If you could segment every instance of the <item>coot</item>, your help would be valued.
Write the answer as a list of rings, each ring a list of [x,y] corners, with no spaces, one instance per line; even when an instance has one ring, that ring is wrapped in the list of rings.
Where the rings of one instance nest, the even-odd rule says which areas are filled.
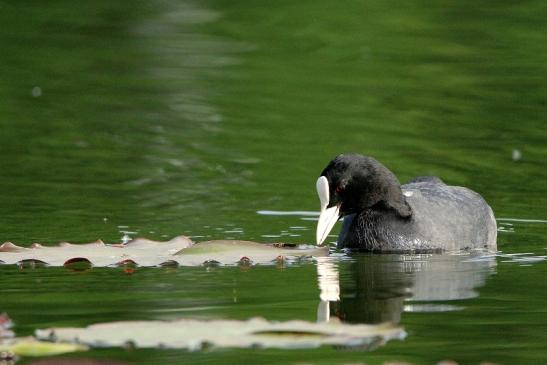
[[[430,176],[419,177],[402,186],[394,174],[382,164],[373,158],[357,154],[344,154],[338,156],[328,164],[317,181],[317,190],[321,204],[321,211],[317,228],[317,244],[322,243],[340,217],[344,217],[344,224],[338,239],[338,247],[382,252],[409,251],[454,251],[480,248],[492,251],[496,249],[496,222],[491,208],[479,194],[467,188],[447,185],[439,178]]]

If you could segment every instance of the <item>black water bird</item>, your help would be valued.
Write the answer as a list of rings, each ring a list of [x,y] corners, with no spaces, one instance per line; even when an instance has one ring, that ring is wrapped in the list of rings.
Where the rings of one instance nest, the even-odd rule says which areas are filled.
[[[338,239],[338,247],[386,252],[403,251],[454,251],[472,249],[496,250],[496,222],[491,208],[479,194],[464,187],[448,186],[440,178],[429,176],[419,177],[402,186],[394,174],[382,164],[373,158],[357,154],[344,154],[338,156],[328,164],[317,181],[317,190],[321,204],[321,211],[317,228],[317,244],[322,243],[340,217],[344,217],[344,224]]]

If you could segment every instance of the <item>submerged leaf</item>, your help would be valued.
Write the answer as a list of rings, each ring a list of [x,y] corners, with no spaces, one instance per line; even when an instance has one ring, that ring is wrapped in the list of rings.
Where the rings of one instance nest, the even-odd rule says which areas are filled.
[[[17,246],[11,243],[7,242],[0,246],[0,263],[27,265],[31,263],[41,263],[53,266],[66,266],[76,270],[82,270],[91,266],[100,267],[129,264],[143,266],[177,265],[190,266],[196,266],[212,262],[226,265],[241,264],[245,265],[270,263],[276,260],[290,261],[296,259],[309,257],[324,256],[328,254],[328,247],[304,246],[290,247],[277,244],[263,244],[247,241],[225,240],[203,242],[195,244],[188,238],[182,235],[166,242],[160,242],[139,238],[124,244],[107,245],[101,241],[85,244],[78,244],[62,243],[57,246],[48,247],[36,244],[28,248]]]
[[[36,337],[40,339],[54,338],[58,341],[81,343],[94,347],[124,347],[129,343],[138,348],[176,348],[192,350],[198,350],[206,346],[237,348],[261,347],[266,348],[313,348],[325,345],[366,348],[393,339],[402,339],[406,335],[402,329],[391,324],[370,325],[333,322],[316,323],[296,320],[284,322],[273,322],[260,318],[253,318],[246,321],[228,320],[209,320],[181,319],[174,321],[134,321],[105,323],[92,325],[85,328],[54,328],[36,331]]]

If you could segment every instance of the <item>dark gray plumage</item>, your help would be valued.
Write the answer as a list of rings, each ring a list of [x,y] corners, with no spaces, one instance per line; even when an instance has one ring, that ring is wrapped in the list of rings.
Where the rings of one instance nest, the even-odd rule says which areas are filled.
[[[496,223],[492,210],[480,195],[467,188],[446,185],[442,180],[436,177],[419,177],[402,186],[394,175],[384,166],[373,158],[355,154],[337,156],[325,169],[321,175],[326,177],[329,183],[330,195],[329,206],[340,205],[340,216],[345,216],[344,225],[338,240],[338,247],[388,252],[393,251],[451,251],[477,248],[491,250],[496,250]]]

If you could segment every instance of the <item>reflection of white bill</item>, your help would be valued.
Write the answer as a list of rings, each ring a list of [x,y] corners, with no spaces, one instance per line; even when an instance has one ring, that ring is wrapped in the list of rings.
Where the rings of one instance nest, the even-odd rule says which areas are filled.
[[[327,257],[316,257],[317,263],[318,283],[320,291],[320,299],[323,301],[338,301],[340,297],[339,278],[338,265],[334,258]]]
[[[338,265],[335,258],[329,257],[316,257],[317,266],[318,284],[320,292],[320,302],[317,311],[317,322],[328,322],[330,318],[330,301],[340,301],[339,273],[338,270]]]

